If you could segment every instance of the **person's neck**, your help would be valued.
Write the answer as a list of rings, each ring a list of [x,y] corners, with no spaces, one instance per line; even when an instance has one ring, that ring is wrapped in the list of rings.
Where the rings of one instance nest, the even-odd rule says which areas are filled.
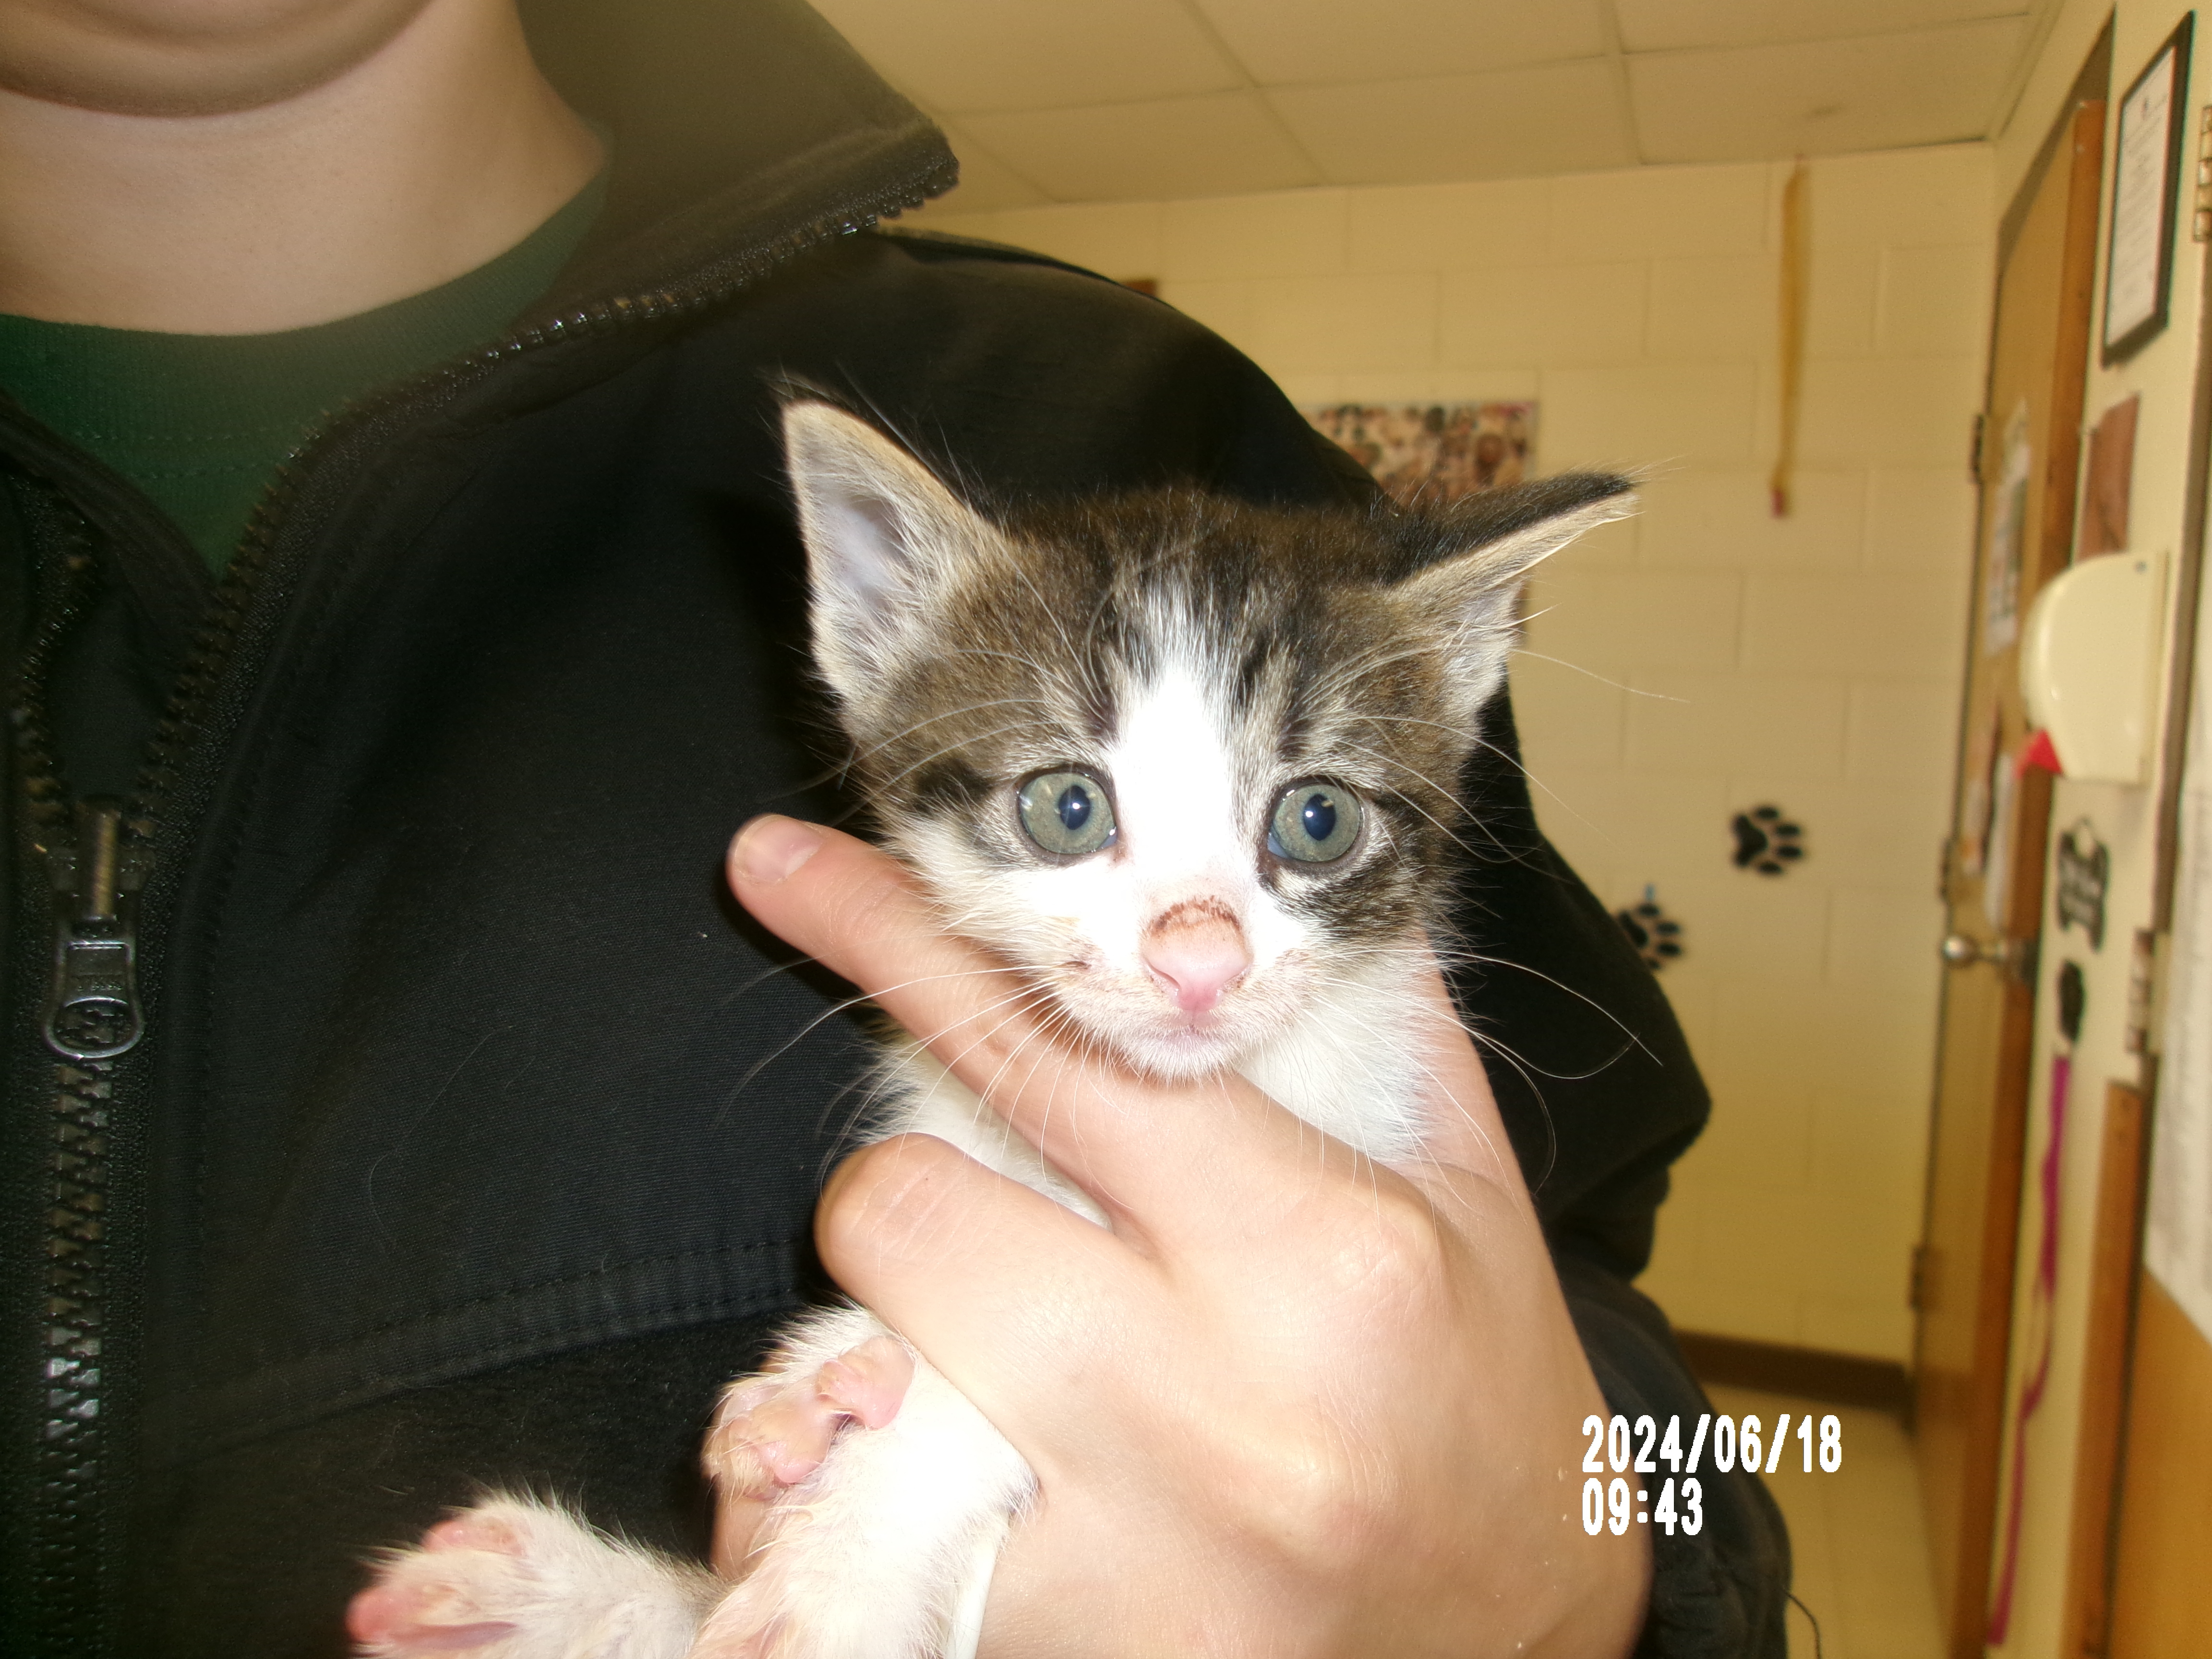
[[[337,319],[424,291],[478,267],[520,241],[590,180],[602,161],[599,143],[538,74],[509,9],[460,0],[435,0],[375,55],[322,86],[264,107],[213,116],[148,117],[85,110],[0,90],[0,311],[47,320],[175,333],[270,333]]]

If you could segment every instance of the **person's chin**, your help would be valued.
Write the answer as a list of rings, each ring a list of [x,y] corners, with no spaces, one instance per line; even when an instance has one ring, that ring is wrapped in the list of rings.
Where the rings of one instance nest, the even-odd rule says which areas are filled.
[[[432,3],[428,0],[210,0],[184,9],[163,0],[31,0],[17,7],[0,45],[0,89],[46,102],[114,114],[159,117],[216,116],[268,106],[325,85],[375,55]]]

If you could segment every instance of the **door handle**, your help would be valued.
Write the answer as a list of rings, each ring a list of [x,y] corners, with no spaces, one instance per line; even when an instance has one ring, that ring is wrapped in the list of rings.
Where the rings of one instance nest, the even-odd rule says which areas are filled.
[[[2014,939],[2002,936],[1984,942],[1965,933],[1954,932],[1944,936],[1939,949],[1944,962],[1955,967],[1985,963],[2012,970],[2025,982],[2033,980],[2038,942],[2035,939]]]
[[[2009,941],[2002,938],[1985,943],[1961,933],[1951,933],[1942,939],[1940,949],[1943,960],[1953,965],[1971,965],[1985,960],[2002,965],[2008,953]]]

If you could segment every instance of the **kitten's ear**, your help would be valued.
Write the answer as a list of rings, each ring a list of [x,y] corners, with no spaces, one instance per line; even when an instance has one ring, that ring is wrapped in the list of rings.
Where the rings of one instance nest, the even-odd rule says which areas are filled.
[[[1589,530],[1634,514],[1638,504],[1628,479],[1607,475],[1567,475],[1470,500],[1432,526],[1425,567],[1397,584],[1395,592],[1419,611],[1452,628],[1456,690],[1469,719],[1502,684],[1515,634],[1520,593],[1534,566]]]
[[[924,616],[928,600],[981,550],[998,544],[998,532],[958,499],[906,450],[862,420],[827,403],[806,399],[787,404],[782,419],[786,459],[809,564],[814,655],[821,672],[841,696],[854,702],[880,685],[882,672]]]

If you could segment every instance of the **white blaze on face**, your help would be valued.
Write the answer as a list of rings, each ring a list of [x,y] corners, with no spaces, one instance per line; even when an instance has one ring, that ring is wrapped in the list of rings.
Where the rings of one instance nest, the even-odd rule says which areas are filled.
[[[1139,996],[1159,1023],[1201,1030],[1239,1025],[1238,1007],[1302,937],[1297,923],[1276,905],[1256,873],[1267,803],[1246,799],[1268,775],[1239,762],[1223,714],[1194,666],[1172,661],[1152,683],[1129,694],[1120,710],[1118,730],[1103,754],[1118,826],[1118,844],[1107,854],[1031,875],[1031,899],[1041,912],[1065,918],[1082,942],[1098,990]]]

